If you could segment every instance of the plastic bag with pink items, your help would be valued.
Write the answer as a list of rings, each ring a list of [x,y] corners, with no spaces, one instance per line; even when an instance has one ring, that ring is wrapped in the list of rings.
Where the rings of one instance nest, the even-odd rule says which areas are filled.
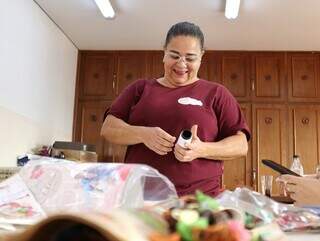
[[[27,165],[23,167],[19,173],[37,201],[46,213],[65,211],[77,212],[78,211],[89,210],[103,212],[108,212],[111,208],[126,207],[140,207],[144,206],[146,202],[151,201],[156,204],[156,203],[178,198],[173,184],[156,170],[146,165],[132,164],[100,163],[79,163],[51,158],[41,158],[37,160],[30,161]]]
[[[313,232],[320,233],[320,218],[315,212],[310,209],[301,208],[290,205],[279,203],[257,192],[255,192],[246,188],[236,188],[234,192],[226,191],[220,194],[217,198],[218,201],[222,206],[235,208],[252,215],[262,220],[263,224],[275,222],[279,225],[282,230],[287,232],[292,231],[296,231]]]

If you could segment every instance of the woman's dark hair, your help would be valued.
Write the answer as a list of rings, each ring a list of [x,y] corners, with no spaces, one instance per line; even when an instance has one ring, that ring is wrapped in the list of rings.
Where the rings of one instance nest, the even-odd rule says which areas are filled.
[[[188,22],[180,22],[175,24],[169,29],[169,30],[166,37],[164,48],[166,48],[172,38],[179,36],[189,36],[197,38],[199,40],[202,51],[204,48],[204,37],[203,33],[200,28],[200,27],[192,23]]]

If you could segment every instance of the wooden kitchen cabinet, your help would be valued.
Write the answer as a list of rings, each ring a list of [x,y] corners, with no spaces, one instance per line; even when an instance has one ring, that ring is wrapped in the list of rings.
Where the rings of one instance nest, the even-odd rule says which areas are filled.
[[[248,101],[250,98],[250,92],[249,69],[249,63],[248,54],[245,52],[221,52],[220,55],[220,72],[221,70],[220,80],[221,84],[228,88],[233,95],[239,101]]]
[[[319,72],[320,68],[319,61],[319,54],[315,53],[288,53],[287,62],[288,60],[288,83],[289,101],[299,101],[303,102],[307,101],[316,102],[320,102],[320,81]]]
[[[260,192],[260,179],[261,175],[273,175],[275,179],[279,174],[271,169],[263,165],[261,161],[263,159],[268,159],[276,162],[285,166],[287,165],[287,144],[288,140],[287,125],[287,108],[285,105],[273,104],[254,104],[252,112],[253,112],[253,116],[252,120],[253,126],[252,134],[253,132],[252,140],[253,148],[252,146],[253,154],[253,170],[256,170],[258,174],[256,182]],[[274,182],[273,194],[277,194],[279,191],[277,187]]]
[[[237,187],[242,186],[251,187],[249,188],[254,188],[252,181],[252,169],[251,156],[252,144],[251,146],[252,140],[248,144],[248,153],[246,157],[244,157],[228,161],[224,161],[224,165],[223,184],[226,189],[233,190]],[[242,112],[245,118],[250,130],[251,128],[251,105],[247,103],[240,104]]]
[[[111,105],[112,101],[81,101],[78,106],[77,134],[75,138],[75,141],[84,143],[88,144],[92,144],[96,146],[96,152],[98,155],[98,162],[123,162],[126,149],[126,147],[121,145],[112,144],[103,139],[100,135],[101,128],[104,120],[104,114],[107,109]]]
[[[116,95],[119,95],[124,88],[137,79],[146,78],[147,74],[147,53],[144,51],[122,51],[117,54],[116,63]]]
[[[304,168],[304,172],[307,174],[315,173],[316,166],[320,161],[320,105],[302,105],[296,104],[289,106],[289,129],[292,130],[290,134],[289,141],[289,146],[290,164],[291,164],[293,155],[296,154],[300,156],[300,159]]]
[[[263,52],[227,51],[213,51],[211,54],[210,59],[201,64],[207,64],[211,72],[209,71],[211,78],[227,87],[234,96],[239,101],[266,102],[285,102],[287,99],[287,84],[286,73],[287,73],[285,53]]]
[[[255,53],[251,53],[251,79],[252,101],[285,101],[287,98],[287,89],[286,74],[285,53],[274,53],[259,52]]]
[[[220,55],[218,52],[212,51],[206,51],[203,56],[201,61],[201,65],[200,68],[198,72],[198,77],[202,79],[214,82],[218,82],[221,83],[220,63]]]
[[[201,61],[201,65],[199,70],[198,72],[198,76],[200,79],[209,80],[210,80],[210,67],[213,67],[210,65],[211,57],[212,57],[210,53],[205,53],[202,57]]]
[[[148,51],[147,62],[147,76],[146,76],[148,79],[159,78],[163,76],[164,76],[164,62],[163,64],[164,51]]]
[[[104,156],[104,148],[108,148],[102,137],[100,136],[100,132],[103,122],[104,114],[107,109],[111,104],[111,101],[80,101],[78,108],[78,113],[77,130],[76,141],[88,144],[92,144],[96,145],[96,151],[98,155],[98,161],[112,161],[112,155],[108,156]]]
[[[79,89],[80,93],[80,98],[85,99],[99,99],[97,98],[111,99],[114,97],[115,77],[115,56],[114,52],[100,53],[102,52],[93,52],[89,51],[81,54],[80,68],[80,72],[79,76],[81,84]]]
[[[137,79],[147,77],[147,51],[84,51],[79,55],[81,56],[79,76],[79,80],[80,84],[79,89],[79,97],[85,100],[89,100],[93,99],[98,100],[113,100],[124,88]]]

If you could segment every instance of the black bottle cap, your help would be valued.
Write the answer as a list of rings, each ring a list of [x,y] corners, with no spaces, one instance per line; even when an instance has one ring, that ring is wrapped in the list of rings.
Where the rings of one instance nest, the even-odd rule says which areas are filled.
[[[192,137],[192,134],[190,130],[183,130],[182,135],[181,135],[183,139],[188,140]]]

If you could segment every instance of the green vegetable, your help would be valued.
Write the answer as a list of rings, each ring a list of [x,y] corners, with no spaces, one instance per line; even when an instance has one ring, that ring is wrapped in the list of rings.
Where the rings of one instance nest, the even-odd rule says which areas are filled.
[[[218,202],[210,196],[206,195],[200,191],[196,191],[196,198],[200,205],[200,209],[203,210],[207,209],[214,210],[219,210],[220,206]]]
[[[191,224],[187,224],[181,221],[178,221],[176,228],[177,232],[179,233],[183,240],[184,241],[193,241],[192,238],[192,230],[193,228],[197,228],[204,229],[208,227],[208,220],[205,218],[199,218],[198,220]]]

